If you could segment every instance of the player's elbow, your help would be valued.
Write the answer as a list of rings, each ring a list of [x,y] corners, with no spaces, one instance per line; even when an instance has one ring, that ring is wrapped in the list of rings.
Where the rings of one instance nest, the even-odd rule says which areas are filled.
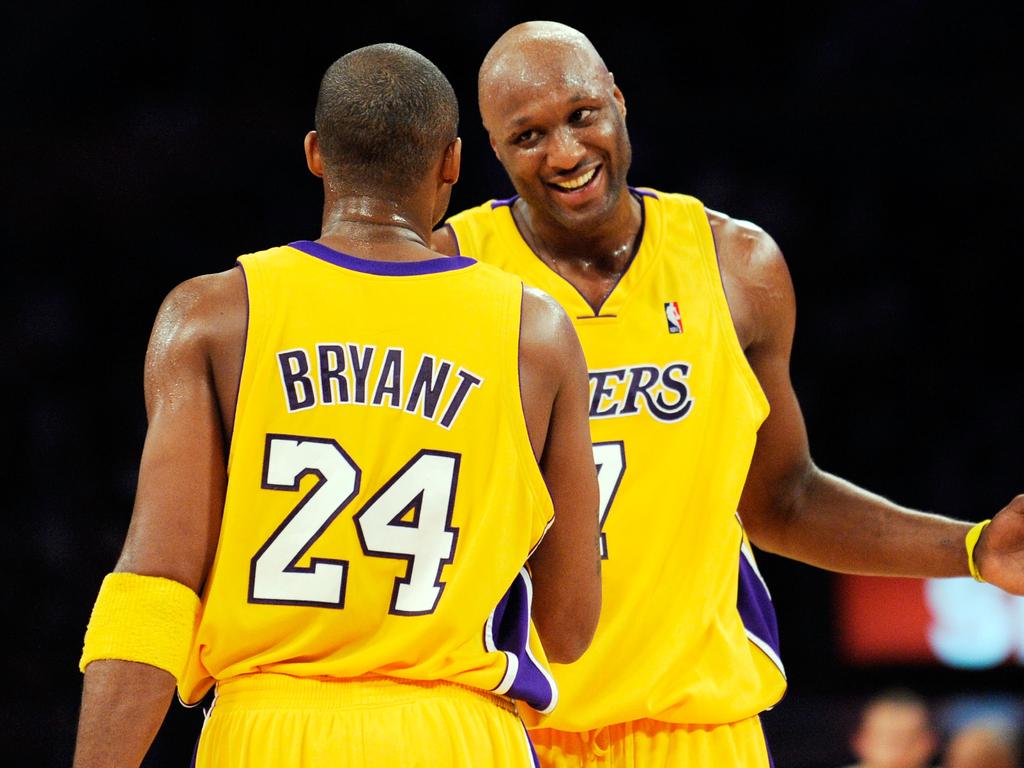
[[[591,644],[600,617],[602,597],[596,486],[596,475],[593,494],[588,494],[585,483],[581,496],[570,503],[560,506],[555,521],[530,559],[533,590],[532,616],[549,660],[560,663],[569,663],[579,658]]]
[[[760,549],[769,552],[775,552],[778,548],[778,544],[783,528],[777,523],[783,518],[763,509],[746,507],[739,510],[739,514],[745,531],[751,542]]]
[[[562,637],[556,642],[544,647],[550,661],[554,663],[566,664],[574,662],[579,659],[590,646],[594,636],[597,624],[596,618],[592,623],[580,624],[578,629]]]
[[[739,512],[745,530],[752,543],[764,551],[790,557],[790,548],[794,533],[800,526],[813,502],[817,486],[822,474],[812,462],[808,463],[772,485],[771,493],[762,493],[758,503],[742,506]]]
[[[534,612],[535,623],[549,661],[564,664],[573,662],[580,658],[589,647],[596,631],[601,611],[601,589],[599,580],[595,580],[595,584],[589,585],[558,606],[551,606],[554,610]]]

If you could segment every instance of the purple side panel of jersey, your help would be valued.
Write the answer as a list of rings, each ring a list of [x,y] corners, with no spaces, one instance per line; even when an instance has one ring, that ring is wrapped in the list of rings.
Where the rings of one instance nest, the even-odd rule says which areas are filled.
[[[528,652],[530,617],[530,592],[523,574],[519,573],[493,613],[492,634],[496,649],[510,653],[518,657],[518,672],[506,695],[525,702],[538,711],[545,711],[553,700],[554,692],[548,678]]]
[[[743,623],[747,631],[763,642],[773,650],[777,657],[781,658],[779,636],[776,615],[768,592],[762,580],[747,559],[741,555],[740,560],[737,606]]]

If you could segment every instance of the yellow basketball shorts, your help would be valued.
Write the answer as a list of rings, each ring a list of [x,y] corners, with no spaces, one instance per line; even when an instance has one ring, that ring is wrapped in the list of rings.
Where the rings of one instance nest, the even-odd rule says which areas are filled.
[[[537,765],[525,728],[510,700],[450,682],[415,682],[381,678],[332,680],[271,674],[257,674],[221,681],[198,743],[195,765],[199,768],[332,768],[339,766],[394,766],[398,768],[435,768],[440,765],[491,768],[530,768]]]
[[[608,726],[597,730],[577,733],[543,729],[531,730],[530,734],[543,768],[664,768],[679,766],[689,768],[768,768],[772,765],[759,718],[754,717],[737,723],[709,726],[692,726],[645,719]]]

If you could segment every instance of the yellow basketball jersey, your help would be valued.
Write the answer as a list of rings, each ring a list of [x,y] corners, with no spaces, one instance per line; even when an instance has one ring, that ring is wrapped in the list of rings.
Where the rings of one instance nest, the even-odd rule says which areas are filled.
[[[690,724],[714,724],[741,721],[777,703],[785,689],[773,609],[735,514],[760,426],[769,407],[736,337],[719,272],[714,242],[703,204],[691,197],[634,189],[642,204],[643,222],[640,246],[623,276],[597,313],[574,287],[540,260],[523,241],[510,210],[516,199],[488,203],[450,218],[461,252],[503,268],[555,297],[573,319],[587,358],[591,390],[591,426],[601,494],[601,542],[603,562],[603,610],[594,642],[578,663],[553,666],[561,703],[552,716],[528,718],[530,725],[580,731],[643,718]]]
[[[529,614],[531,589],[525,563],[552,520],[552,505],[531,448],[519,393],[518,351],[522,281],[471,259],[435,259],[412,263],[369,262],[305,241],[241,257],[249,300],[249,323],[228,465],[228,485],[217,552],[203,595],[203,609],[181,695],[183,702],[196,702],[215,681],[261,671],[303,677],[349,678],[376,675],[415,680],[445,680],[525,700],[544,710],[554,706],[556,695]]]

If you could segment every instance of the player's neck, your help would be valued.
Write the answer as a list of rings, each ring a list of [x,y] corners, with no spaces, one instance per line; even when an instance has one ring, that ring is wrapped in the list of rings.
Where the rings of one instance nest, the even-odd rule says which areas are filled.
[[[428,244],[430,235],[429,216],[409,205],[401,202],[362,195],[331,196],[325,204],[320,242],[334,249],[365,258],[392,261],[415,260],[432,257]]]
[[[621,274],[628,265],[638,244],[642,219],[641,203],[626,190],[610,215],[595,225],[572,228],[538,215],[521,199],[513,207],[513,215],[528,245],[544,260],[587,270],[594,270],[610,275]]]

